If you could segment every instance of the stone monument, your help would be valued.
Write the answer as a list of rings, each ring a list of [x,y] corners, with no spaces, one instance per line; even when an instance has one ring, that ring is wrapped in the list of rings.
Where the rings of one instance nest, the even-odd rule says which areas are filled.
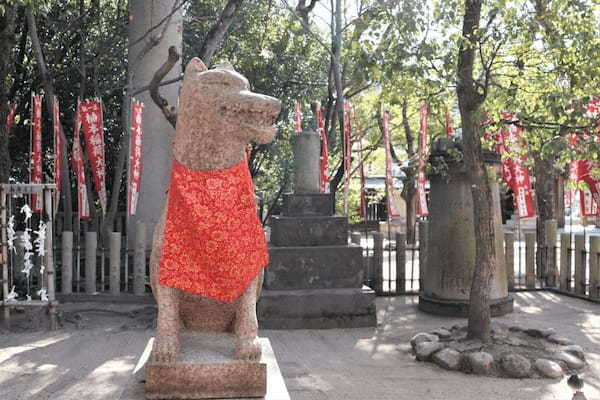
[[[245,150],[248,142],[267,143],[273,140],[276,130],[274,123],[280,111],[280,102],[276,99],[250,92],[248,81],[227,63],[209,71],[198,58],[190,60],[186,69],[181,93],[173,155],[174,159],[166,209],[155,232],[151,262],[151,283],[158,306],[157,332],[150,358],[146,366],[145,396],[150,399],[177,398],[181,399],[259,397],[266,393],[266,365],[261,362],[261,342],[257,337],[256,300],[261,288],[262,272],[268,257],[263,231],[256,214],[256,205],[252,184],[245,157]]]
[[[457,161],[455,157],[461,153],[458,144],[448,139],[442,139],[433,144],[430,159],[434,172],[429,175],[431,189],[430,194],[428,237],[426,263],[423,273],[423,289],[419,297],[419,309],[436,314],[467,317],[471,283],[475,261],[475,240],[473,218],[473,205],[470,185],[463,161]],[[493,200],[493,220],[495,236],[496,268],[492,280],[490,298],[492,315],[497,317],[513,311],[513,299],[508,293],[507,277],[504,256],[504,247],[498,181],[496,171],[500,164],[498,157],[488,151],[486,155]]]
[[[271,217],[270,265],[265,269],[264,289],[258,303],[259,326],[269,329],[310,329],[368,327],[376,325],[375,294],[371,289],[363,286],[362,247],[348,243],[348,223],[346,217],[333,215],[334,206],[331,195],[320,193],[319,176],[320,138],[315,132],[304,131],[295,138],[294,149],[294,193],[284,194],[282,215]]]

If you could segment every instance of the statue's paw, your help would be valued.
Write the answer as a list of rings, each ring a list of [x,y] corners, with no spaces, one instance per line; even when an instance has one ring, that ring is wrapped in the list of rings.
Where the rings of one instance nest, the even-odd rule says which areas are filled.
[[[258,361],[261,357],[261,346],[259,342],[255,337],[250,339],[238,339],[236,342],[235,351],[234,355],[236,359],[242,360],[253,361]]]
[[[158,335],[155,340],[153,348],[153,358],[155,362],[168,363],[174,362],[177,354],[179,353],[180,349],[179,339],[178,339],[177,335]]]

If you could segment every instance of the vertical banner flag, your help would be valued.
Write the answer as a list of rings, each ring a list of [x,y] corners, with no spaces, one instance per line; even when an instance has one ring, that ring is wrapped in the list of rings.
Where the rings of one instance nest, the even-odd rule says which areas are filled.
[[[13,127],[15,119],[16,113],[16,106],[14,105],[8,104],[8,113],[6,123],[6,134],[10,133]]]
[[[143,121],[143,110],[144,106],[140,101],[133,100],[132,103],[130,143],[129,168],[128,212],[128,216],[132,216],[136,215],[137,204],[139,199],[141,176],[143,162],[142,155]]]
[[[345,214],[348,215],[348,204],[349,188],[351,169],[351,158],[352,144],[351,139],[352,129],[350,120],[352,111],[350,103],[344,102],[343,110],[344,128],[344,149],[343,154],[344,176],[344,206]]]
[[[600,201],[600,180],[596,179],[592,176],[592,171],[598,164],[589,160],[572,160],[569,166],[569,179],[574,182],[584,182],[588,189],[586,190],[579,190],[580,208],[580,212],[582,216],[595,216],[599,213],[597,206]],[[577,134],[573,133],[568,135],[569,143],[570,147],[574,148],[578,146],[578,139]],[[570,190],[571,203],[573,203],[577,190]],[[593,139],[597,142],[600,138],[596,137]],[[581,146],[585,147],[585,143],[580,143]]]
[[[54,144],[54,182],[57,188],[57,197],[55,202],[57,208],[60,200],[61,185],[61,181],[62,153],[63,147],[61,131],[60,112],[58,100],[55,95],[53,103],[53,122]]]
[[[418,167],[417,192],[417,215],[420,217],[428,216],[428,211],[426,195],[426,178],[424,169],[426,157],[426,150],[428,138],[428,104],[423,104],[420,108],[420,122],[419,141],[418,154],[419,158]]]
[[[90,219],[90,214],[89,206],[87,194],[86,180],[84,166],[83,153],[80,142],[81,119],[80,116],[80,107],[78,103],[74,124],[74,129],[72,151],[72,167],[77,179],[78,207],[78,211],[79,219]]]
[[[454,137],[454,133],[452,125],[452,118],[450,114],[448,113],[446,113],[445,118],[445,130],[448,139],[453,139]]]
[[[302,119],[303,115],[302,114],[302,108],[300,103],[296,102],[295,105],[295,130],[298,134],[302,132]]]
[[[316,102],[317,122],[318,133],[319,133],[321,140],[320,169],[320,193],[329,193],[329,183],[330,179],[329,174],[329,163],[328,156],[327,139],[327,135],[325,131],[325,124],[323,115],[323,111],[321,107],[320,102]]]
[[[42,96],[37,96],[32,92],[31,138],[31,167],[30,182],[34,184],[42,184],[42,118]],[[32,194],[32,212],[41,212],[42,208],[42,198],[40,195]]]
[[[400,211],[397,207],[398,202],[396,202],[396,192],[394,186],[392,171],[392,158],[390,148],[391,142],[389,126],[390,120],[389,112],[386,110],[383,115],[383,133],[385,152],[385,167],[386,200],[386,204],[388,217],[388,221],[395,217],[400,216]]]
[[[103,214],[106,214],[107,204],[107,198],[105,182],[105,159],[104,142],[103,121],[102,104],[99,99],[95,99],[80,103],[80,117],[86,145],[86,150],[94,178],[94,182],[99,198]]]
[[[523,155],[510,157],[509,155],[503,164],[503,177],[513,192],[518,212],[520,218],[527,218],[535,216],[535,212],[528,168],[524,164],[525,158]],[[514,123],[507,123],[501,133],[504,150],[511,153],[518,153],[521,147],[519,143],[522,130],[521,126]],[[510,122],[515,120],[513,114],[509,112],[502,112],[502,119]]]

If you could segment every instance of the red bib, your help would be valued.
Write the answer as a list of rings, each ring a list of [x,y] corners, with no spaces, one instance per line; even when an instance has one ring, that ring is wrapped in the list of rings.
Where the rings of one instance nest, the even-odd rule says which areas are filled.
[[[160,265],[160,284],[225,302],[230,302],[238,298],[269,261],[265,238],[256,210],[256,204],[251,176],[245,161],[226,169],[210,171],[198,170],[190,170],[174,159],[169,190],[163,244],[163,249]]]

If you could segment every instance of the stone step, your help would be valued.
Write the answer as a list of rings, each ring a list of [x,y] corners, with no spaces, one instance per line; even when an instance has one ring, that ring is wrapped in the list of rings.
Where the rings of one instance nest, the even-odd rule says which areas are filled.
[[[346,288],[362,288],[363,276],[362,247],[355,245],[340,245],[335,246],[301,247],[269,247],[270,263],[265,270],[265,288],[274,290],[295,289]]]
[[[333,205],[333,200],[330,194],[296,194],[286,193],[283,198],[283,205],[282,212],[284,216],[329,216],[333,215],[334,208]]]
[[[260,329],[325,329],[371,327],[376,327],[376,315],[375,294],[370,288],[365,287],[361,288],[341,289],[293,290],[263,290],[257,305],[257,309]]]
[[[275,246],[313,246],[336,245],[345,245],[348,241],[348,230],[349,228],[346,216],[307,216],[299,217],[273,216],[271,219],[271,243]]]

